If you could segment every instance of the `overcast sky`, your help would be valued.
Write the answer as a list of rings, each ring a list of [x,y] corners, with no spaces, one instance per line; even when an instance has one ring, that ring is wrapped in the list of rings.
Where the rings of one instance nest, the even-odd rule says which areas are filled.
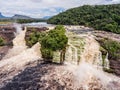
[[[105,4],[120,3],[120,0],[0,0],[0,12],[4,15],[9,16],[13,16],[14,14],[18,14],[25,15],[37,18],[41,18],[41,17],[54,15],[58,14],[58,13],[70,8],[77,7],[83,5],[88,5],[88,4],[92,5],[101,4]]]

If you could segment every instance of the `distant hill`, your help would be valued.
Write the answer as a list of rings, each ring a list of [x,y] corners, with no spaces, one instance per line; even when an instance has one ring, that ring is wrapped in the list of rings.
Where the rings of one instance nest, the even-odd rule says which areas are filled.
[[[1,11],[0,13],[0,18],[7,18],[1,14]]]
[[[95,28],[95,29],[100,30],[111,31],[109,32],[119,33],[120,35],[120,4],[115,4],[111,5],[93,5],[95,6],[86,5],[79,7],[70,9],[64,12],[52,17],[53,18],[48,19],[48,21],[46,22],[53,24],[57,24],[72,25],[83,25]]]
[[[43,19],[50,19],[52,17],[50,16],[47,16],[43,17]]]
[[[10,17],[6,17],[1,14],[1,11],[0,14],[0,19],[33,19],[31,17],[23,15],[15,14],[14,16]]]
[[[12,17],[10,18],[14,19],[33,19],[31,17],[23,15],[16,14]]]

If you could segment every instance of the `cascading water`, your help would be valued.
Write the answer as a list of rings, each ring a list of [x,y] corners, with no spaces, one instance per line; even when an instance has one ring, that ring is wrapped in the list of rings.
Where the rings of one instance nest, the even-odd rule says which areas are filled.
[[[82,35],[84,34],[78,35],[74,35],[68,34],[67,36],[72,40],[68,40],[68,42],[69,46],[67,47],[66,54],[66,64],[68,68],[74,75],[74,76],[76,79],[74,83],[76,88],[79,88],[81,90],[120,90],[120,86],[116,86],[120,84],[120,79],[117,77],[111,74],[109,74],[103,71],[102,68],[107,68],[108,69],[109,69],[109,65],[108,54],[106,56],[105,60],[104,60],[106,64],[105,63],[104,67],[102,65],[103,60],[102,59],[102,53],[100,51],[100,46],[96,40],[95,40],[93,35],[86,35],[88,34]],[[71,60],[71,58],[73,62],[78,63],[76,59],[74,58],[72,58],[72,56],[76,56],[79,57],[80,55],[79,65],[74,64],[70,62]],[[85,45],[81,46],[80,42],[83,40]],[[79,47],[83,47],[80,53],[76,52],[81,48]],[[76,43],[75,41],[81,40],[79,39],[82,38],[81,41],[80,41]],[[71,50],[74,48],[76,50]],[[84,41],[83,39],[84,37]]]
[[[111,74],[109,74],[103,71],[102,69],[103,67],[102,62],[103,62],[102,58],[102,54],[99,49],[100,49],[100,47],[96,40],[95,40],[93,35],[83,34],[78,35],[67,32],[66,34],[68,37],[68,46],[66,49],[66,53],[65,58],[66,60],[65,65],[59,67],[55,67],[56,69],[52,71],[52,73],[41,76],[40,74],[40,77],[44,77],[41,80],[43,79],[43,82],[45,82],[44,79],[48,81],[48,83],[44,85],[46,88],[49,84],[50,80],[53,80],[54,84],[53,87],[54,87],[58,80],[62,85],[62,87],[71,87],[71,89],[64,89],[67,90],[120,90],[120,79],[117,77]],[[3,60],[0,61],[0,72],[1,72],[6,75],[6,71],[8,75],[1,79],[0,77],[0,87],[4,86],[3,83],[5,81],[12,78],[20,72],[18,71],[26,68],[24,66],[28,63],[37,60],[41,58],[40,45],[39,43],[35,44],[32,48],[27,48],[24,38],[25,38],[25,34],[26,30],[22,31],[19,27],[19,30],[21,30],[13,41],[13,47],[3,59]],[[109,68],[109,64],[108,55],[107,53],[105,60],[106,64],[103,66],[108,69]],[[58,90],[56,89],[51,89],[54,90]],[[51,68],[50,70],[47,71],[51,71]],[[69,82],[69,86],[68,84]]]
[[[9,50],[5,57],[3,59],[0,63],[0,68],[2,64],[3,67],[5,65],[1,63],[7,62],[5,63],[9,63],[8,62],[14,63],[15,61],[15,63],[19,62],[17,63],[21,62],[21,63],[25,62],[24,58],[25,59],[27,60],[28,59],[34,59],[39,58],[37,59],[41,58],[40,48],[40,44],[39,43],[35,44],[32,48],[27,48],[25,41],[25,39],[26,27],[25,30],[22,30],[21,28],[21,32],[19,29],[19,33],[13,41],[13,48]],[[24,61],[21,60],[23,59]],[[20,29],[20,27],[18,28]]]
[[[26,29],[24,30],[22,30],[21,25],[17,24],[19,25],[15,24],[14,25],[16,28],[16,35],[17,35],[15,39],[13,41],[13,48],[9,50],[7,54],[3,59],[5,59],[15,56],[19,54],[23,51],[27,49],[26,43],[24,37],[25,39],[25,35]]]
[[[105,58],[105,62],[104,60],[105,63],[104,68],[109,69],[110,69],[110,67],[108,57],[108,52]]]
[[[16,71],[23,70],[21,69],[25,67],[24,66],[28,63],[36,60],[41,59],[40,45],[39,43],[35,44],[32,48],[27,48],[25,41],[24,37],[25,38],[26,29],[22,31],[22,28],[21,30],[14,40],[13,41],[13,48],[9,50],[5,57],[0,61],[0,68],[2,68],[0,71],[1,72],[6,72],[4,73],[12,71],[13,69],[17,72],[13,74],[15,74],[19,73]],[[8,78],[12,78],[9,74],[8,77],[5,78],[0,81],[0,83],[5,80],[10,79]],[[13,76],[15,75],[11,75]]]
[[[21,32],[22,28],[22,25],[20,24],[15,23],[12,25],[16,28],[16,32],[15,35],[17,35]]]

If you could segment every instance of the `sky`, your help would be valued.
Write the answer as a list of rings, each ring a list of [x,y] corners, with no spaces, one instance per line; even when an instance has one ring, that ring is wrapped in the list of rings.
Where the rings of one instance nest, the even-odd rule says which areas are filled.
[[[25,15],[30,16],[36,18],[41,18],[47,16],[52,16],[64,11],[70,8],[72,8],[84,5],[91,5],[106,4],[113,4],[120,3],[120,0],[0,0],[0,11],[3,15],[8,16],[13,16],[15,14]]]

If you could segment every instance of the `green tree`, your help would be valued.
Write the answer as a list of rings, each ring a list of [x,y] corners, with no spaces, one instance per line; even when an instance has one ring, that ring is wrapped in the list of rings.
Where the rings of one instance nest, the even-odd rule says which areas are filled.
[[[61,51],[62,52],[66,47],[68,40],[68,39],[65,34],[65,28],[63,26],[59,25],[54,28],[56,29],[54,29],[47,33],[49,34],[43,38],[41,42],[41,45],[43,50],[41,51],[45,52],[41,54],[43,54],[43,58],[49,59],[48,60],[52,58],[51,55],[53,54],[47,54],[48,52],[51,53],[57,50]],[[63,61],[63,57],[61,60]],[[46,56],[47,55],[49,56]]]
[[[110,24],[106,24],[105,29],[104,27],[105,30],[113,32],[113,31],[116,32],[117,26],[118,25]]]

